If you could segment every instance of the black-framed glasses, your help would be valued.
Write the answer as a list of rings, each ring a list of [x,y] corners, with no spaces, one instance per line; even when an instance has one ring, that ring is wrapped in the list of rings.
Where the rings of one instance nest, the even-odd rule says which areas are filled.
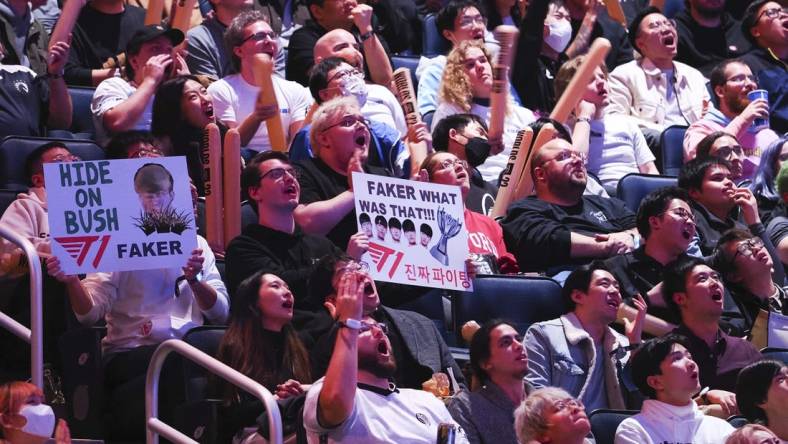
[[[730,160],[731,156],[735,153],[738,157],[742,157],[744,153],[741,145],[731,145],[729,146],[723,146],[718,148],[715,153],[715,156],[723,159]]]
[[[348,128],[353,127],[357,124],[360,123],[368,128],[370,124],[369,120],[368,120],[362,116],[348,115],[343,117],[337,122],[323,129],[322,132],[326,132],[332,128],[339,126],[344,128]]]
[[[735,262],[736,258],[740,255],[744,257],[748,257],[753,255],[755,251],[761,249],[764,245],[763,241],[759,238],[753,238],[746,240],[739,243],[736,249],[736,252],[731,260],[732,263]]]
[[[678,217],[682,219],[687,220],[694,222],[695,220],[694,214],[690,211],[682,207],[676,207],[666,211],[661,214],[664,214],[669,212]]]
[[[286,168],[278,167],[270,170],[261,176],[260,181],[268,177],[269,177],[275,181],[282,179],[286,173],[295,180],[299,180],[300,176],[300,171],[291,167]]]
[[[788,14],[788,8],[781,8],[772,8],[762,11],[757,20],[760,20],[761,17],[765,16],[770,19],[774,19],[779,17],[783,14]]]
[[[363,78],[363,73],[355,68],[343,70],[333,73],[335,74],[329,78],[326,83],[329,84],[334,80],[342,80],[350,76],[354,76]]]
[[[276,33],[272,31],[260,31],[249,36],[245,38],[241,42],[241,44],[245,43],[250,40],[258,41],[262,41],[266,39],[269,39],[276,42],[277,37]]]

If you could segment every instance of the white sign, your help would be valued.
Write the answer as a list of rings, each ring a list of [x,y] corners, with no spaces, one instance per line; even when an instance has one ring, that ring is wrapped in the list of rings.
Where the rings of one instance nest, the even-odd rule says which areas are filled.
[[[68,274],[181,267],[186,263],[197,243],[196,228],[185,157],[169,157],[44,164],[52,253],[60,259],[62,269]]]
[[[358,228],[369,236],[369,251],[362,256],[361,261],[367,263],[373,278],[377,280],[453,290],[472,291],[472,283],[468,276],[465,263],[469,250],[463,212],[463,202],[460,187],[406,180],[353,172],[353,186]]]

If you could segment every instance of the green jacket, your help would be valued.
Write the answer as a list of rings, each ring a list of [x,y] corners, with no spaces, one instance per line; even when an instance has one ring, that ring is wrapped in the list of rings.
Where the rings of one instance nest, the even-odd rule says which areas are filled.
[[[49,36],[44,27],[37,20],[33,20],[28,30],[26,46],[26,54],[30,63],[30,69],[34,71],[37,75],[45,75],[47,72],[47,57],[49,40]],[[0,40],[6,51],[6,56],[3,60],[3,64],[14,65],[20,65],[20,55],[16,53],[15,47],[13,43],[14,39],[14,30],[12,24],[7,21],[4,17],[0,16]]]

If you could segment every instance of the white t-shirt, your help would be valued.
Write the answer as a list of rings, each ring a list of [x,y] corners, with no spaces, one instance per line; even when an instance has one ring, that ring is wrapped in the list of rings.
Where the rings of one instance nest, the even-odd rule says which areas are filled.
[[[223,122],[234,122],[239,126],[254,110],[260,88],[246,82],[240,74],[234,74],[225,77],[211,84],[208,90],[212,97],[216,117]],[[288,140],[295,136],[288,133],[289,128],[292,123],[304,120],[312,101],[312,97],[307,89],[296,82],[286,80],[274,75],[272,79],[276,97],[280,110],[283,129]],[[271,147],[266,123],[262,122],[246,148],[260,152],[269,151]]]
[[[313,384],[307,394],[304,409],[304,423],[309,444],[321,444],[321,435],[326,435],[327,443],[358,444],[397,443],[420,444],[435,444],[439,423],[456,423],[443,403],[430,393],[421,390],[403,389],[383,395],[367,388],[357,388],[353,408],[347,419],[337,427],[327,428],[321,426],[317,419],[319,395],[324,381],[323,377]],[[459,432],[455,443],[460,444],[468,442],[464,432]]]
[[[111,136],[108,130],[105,129],[103,123],[103,114],[129,98],[138,90],[124,79],[117,77],[111,77],[101,82],[95,90],[91,103],[91,110],[96,130],[96,140],[101,146],[105,146]],[[150,131],[152,120],[152,107],[155,96],[151,96],[141,116],[135,123],[131,129]]]
[[[504,132],[502,137],[504,146],[504,150],[497,155],[489,156],[485,162],[477,167],[486,182],[497,184],[500,174],[506,166],[518,131],[525,128],[532,122],[536,120],[534,113],[529,109],[510,103],[509,107],[510,113],[504,118]],[[458,106],[444,102],[439,104],[432,121],[432,130],[442,118],[456,114],[465,113]],[[489,125],[490,113],[490,107],[473,103],[469,112],[480,117]]]
[[[615,187],[620,179],[627,174],[640,172],[638,166],[655,160],[655,156],[649,149],[645,139],[635,121],[631,117],[620,115],[606,115],[600,120],[591,121],[591,132],[589,140],[589,152],[587,166],[588,171],[596,175],[603,185]]]
[[[407,126],[401,106],[392,92],[386,88],[380,85],[367,83],[366,86],[368,92],[368,96],[365,104],[361,110],[362,115],[370,121],[375,121],[384,123],[389,126],[396,129],[400,134],[401,139],[407,134]]]

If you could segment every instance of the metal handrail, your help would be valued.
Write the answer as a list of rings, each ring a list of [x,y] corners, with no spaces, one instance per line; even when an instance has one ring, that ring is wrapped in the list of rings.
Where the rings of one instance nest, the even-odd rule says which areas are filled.
[[[21,248],[26,256],[30,277],[30,305],[31,327],[27,328],[4,313],[0,312],[0,325],[31,345],[31,375],[32,383],[43,390],[43,336],[42,305],[42,270],[39,255],[30,241],[24,237],[6,227],[0,226],[0,237],[7,239]]]
[[[175,339],[170,339],[162,342],[152,355],[147,371],[145,392],[146,430],[147,444],[158,444],[159,433],[172,442],[181,443],[197,444],[197,442],[158,419],[158,388],[161,370],[166,357],[172,352],[176,352],[195,362],[207,370],[223,378],[260,399],[265,406],[268,417],[270,444],[282,444],[283,440],[281,419],[278,406],[273,396],[265,387],[234,369],[205,353],[181,340]]]

